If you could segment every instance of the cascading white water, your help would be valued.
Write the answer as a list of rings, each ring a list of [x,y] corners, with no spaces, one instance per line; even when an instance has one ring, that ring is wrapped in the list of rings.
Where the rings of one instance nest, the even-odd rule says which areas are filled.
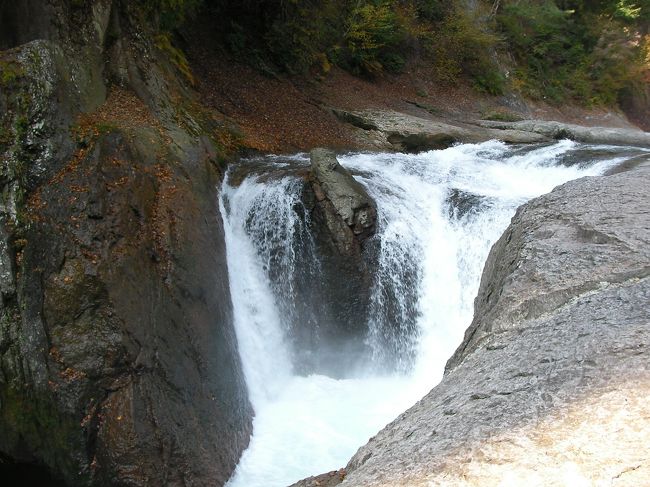
[[[251,400],[255,411],[253,439],[228,485],[232,487],[285,486],[307,476],[338,468],[374,433],[417,400],[441,379],[445,362],[459,343],[472,317],[472,307],[486,255],[520,204],[568,180],[599,173],[639,152],[608,147],[586,147],[567,140],[541,147],[514,147],[494,141],[417,154],[361,154],[339,157],[341,164],[352,171],[378,203],[379,267],[373,289],[368,343],[373,353],[365,372],[339,380],[320,375],[301,376],[294,373],[289,321],[298,295],[297,265],[308,261],[317,275],[318,263],[306,225],[309,218],[300,200],[300,180],[287,169],[309,163],[305,157],[286,159],[268,158],[263,178],[257,170],[235,188],[225,180],[220,205],[225,224],[229,271],[238,343]]]

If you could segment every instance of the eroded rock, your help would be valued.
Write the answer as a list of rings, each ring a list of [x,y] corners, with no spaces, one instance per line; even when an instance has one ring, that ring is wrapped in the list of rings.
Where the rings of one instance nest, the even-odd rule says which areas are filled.
[[[347,111],[335,109],[334,113],[341,120],[357,127],[365,132],[364,137],[372,139],[378,148],[411,152],[416,152],[439,149],[444,149],[458,143],[476,143],[496,139],[511,143],[538,143],[550,140],[546,135],[540,134],[525,130],[496,130],[466,123],[438,120],[433,118],[427,119],[394,111],[382,110]]]
[[[315,149],[311,154],[311,167],[302,189],[300,212],[305,212],[312,244],[303,247],[311,249],[305,259],[312,258],[315,262],[304,261],[300,266],[298,290],[300,297],[294,307],[294,328],[291,333],[300,372],[309,373],[316,371],[338,377],[367,358],[368,349],[364,341],[367,333],[371,290],[376,262],[372,238],[376,229],[377,212],[375,203],[361,184],[344,168],[339,164],[334,153],[324,149]]]
[[[328,227],[341,253],[351,255],[358,253],[365,240],[374,235],[376,228],[377,211],[375,203],[361,184],[357,182],[349,172],[339,164],[334,153],[325,149],[315,149],[310,153],[311,163],[310,181],[313,188],[317,203],[323,213]]]

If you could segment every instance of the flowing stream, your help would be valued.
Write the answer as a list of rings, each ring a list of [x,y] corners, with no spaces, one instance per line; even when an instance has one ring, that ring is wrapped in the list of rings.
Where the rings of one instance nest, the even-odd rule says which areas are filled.
[[[255,412],[252,440],[228,485],[232,487],[286,486],[302,478],[339,468],[376,432],[419,399],[441,380],[445,362],[459,344],[472,318],[474,299],[489,249],[505,229],[518,206],[566,181],[585,176],[598,175],[641,151],[603,146],[585,146],[568,140],[542,146],[511,146],[492,141],[417,154],[355,154],[338,157],[341,164],[352,172],[377,202],[379,223],[375,238],[379,265],[374,279],[366,343],[372,353],[340,379],[318,374],[301,375],[297,369],[296,349],[292,345],[292,320],[312,287],[304,284],[317,280],[320,262],[308,229],[309,216],[301,200],[301,174],[309,164],[307,156],[280,157],[274,156],[241,162],[252,170],[235,186],[230,175],[224,181],[219,202],[225,225],[228,263],[237,337],[249,393]],[[315,304],[301,326],[316,326],[320,307]]]

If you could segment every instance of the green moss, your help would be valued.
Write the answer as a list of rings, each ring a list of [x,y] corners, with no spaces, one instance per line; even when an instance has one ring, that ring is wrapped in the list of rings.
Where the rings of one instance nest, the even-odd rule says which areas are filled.
[[[155,46],[163,53],[164,53],[169,60],[178,70],[191,85],[195,85],[195,80],[187,59],[184,52],[172,45],[170,33],[163,33],[155,36]]]
[[[0,85],[4,88],[10,88],[14,86],[18,80],[25,76],[24,69],[17,62],[9,60],[11,61],[0,61]]]
[[[7,127],[3,125],[0,125],[0,153],[5,151],[11,143],[13,141],[14,135],[11,128]]]
[[[16,118],[14,126],[16,136],[20,141],[24,138],[27,133],[29,129],[29,122],[28,118],[24,115],[20,115]]]

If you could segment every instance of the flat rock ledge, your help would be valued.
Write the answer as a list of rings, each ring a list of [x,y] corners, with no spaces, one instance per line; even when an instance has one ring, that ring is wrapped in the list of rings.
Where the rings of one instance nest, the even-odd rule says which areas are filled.
[[[442,383],[362,446],[348,464],[341,486],[392,486],[601,485],[626,486],[646,485],[650,475],[650,308],[650,162],[642,162],[629,170],[609,176],[586,178],[567,183],[519,208],[506,232],[490,251],[475,304],[475,317],[460,347],[449,362]],[[302,482],[295,486],[318,485]]]
[[[378,110],[347,111],[334,108],[333,113],[341,120],[361,129],[359,136],[368,144],[382,150],[393,150],[409,152],[417,152],[447,148],[457,143],[476,143],[494,139],[498,139],[510,143],[540,143],[550,141],[549,137],[529,131],[485,128],[477,125],[422,118],[394,111]]]
[[[339,109],[331,109],[340,120],[358,128],[358,136],[365,144],[381,150],[393,150],[410,152],[443,149],[458,143],[478,143],[494,139],[517,144],[540,143],[563,139],[569,139],[585,143],[643,147],[650,147],[650,133],[639,130],[601,127],[587,127],[551,121],[529,120],[514,122],[488,121],[483,120],[470,123],[431,118],[425,118],[389,110],[368,110],[350,111]]]
[[[625,146],[650,147],[650,133],[638,130],[618,128],[588,127],[552,121],[528,120],[514,122],[486,121],[479,122],[482,127],[510,132],[511,130],[533,133],[553,139],[569,139],[581,142],[595,144],[605,144]]]

